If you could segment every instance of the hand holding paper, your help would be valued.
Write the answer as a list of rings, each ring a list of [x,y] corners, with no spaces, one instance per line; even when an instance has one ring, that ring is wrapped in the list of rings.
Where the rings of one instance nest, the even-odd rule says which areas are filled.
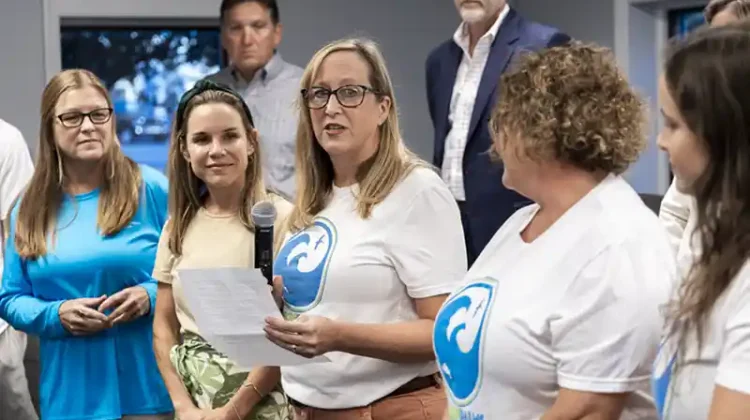
[[[244,368],[250,369],[256,366],[286,366],[330,361],[326,356],[310,358],[298,355],[286,348],[276,345],[267,338],[264,329],[268,318],[283,318],[266,281],[259,270],[244,268],[217,268],[215,269],[190,269],[178,270],[185,297],[199,329],[204,338],[217,349]]]
[[[311,358],[336,350],[337,339],[340,335],[335,322],[328,318],[319,316],[301,315],[294,321],[288,321],[281,318],[271,317],[266,319],[267,324],[264,331],[272,342],[297,354]],[[282,276],[275,276],[273,280],[273,296],[279,306],[283,300],[283,293],[285,289]]]

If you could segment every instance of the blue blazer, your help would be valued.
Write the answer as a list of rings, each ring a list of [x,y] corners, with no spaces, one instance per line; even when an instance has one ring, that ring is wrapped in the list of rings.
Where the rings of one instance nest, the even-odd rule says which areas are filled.
[[[502,73],[507,69],[512,57],[520,51],[536,50],[567,43],[571,37],[553,28],[526,20],[512,9],[503,21],[493,42],[488,60],[482,76],[473,111],[463,159],[463,173],[466,198],[464,209],[468,218],[467,235],[471,238],[473,247],[478,255],[503,223],[519,208],[529,204],[529,200],[502,186],[502,164],[491,160],[489,152],[491,144],[488,122],[497,97],[497,86]],[[464,52],[452,39],[443,43],[430,53],[426,62],[426,77],[428,106],[434,129],[434,147],[433,162],[438,168],[442,167],[446,138],[451,128],[448,118],[453,88],[458,68]]]

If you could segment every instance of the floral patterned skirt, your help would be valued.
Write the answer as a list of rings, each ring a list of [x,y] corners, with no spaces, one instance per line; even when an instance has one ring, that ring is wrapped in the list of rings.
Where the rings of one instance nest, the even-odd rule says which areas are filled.
[[[232,396],[238,391],[247,378],[248,372],[239,368],[225,356],[216,350],[200,336],[186,331],[183,336],[183,343],[171,348],[170,357],[172,363],[197,407],[201,409],[213,409],[221,407],[227,404]],[[291,411],[285,395],[279,385],[263,399],[255,407],[245,420],[288,420],[292,418]]]

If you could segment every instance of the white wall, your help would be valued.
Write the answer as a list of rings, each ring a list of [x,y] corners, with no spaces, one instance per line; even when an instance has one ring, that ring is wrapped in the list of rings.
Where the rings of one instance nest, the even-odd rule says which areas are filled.
[[[528,18],[563,29],[566,33],[577,39],[595,42],[601,45],[614,48],[614,33],[612,25],[614,16],[614,5],[613,0],[517,0],[513,3],[518,11]]]
[[[23,133],[32,150],[36,149],[36,140],[38,128],[38,119],[40,98],[45,79],[44,66],[42,0],[0,0],[0,55],[2,59],[0,66],[0,117],[18,127]]]
[[[592,41],[613,49],[620,64],[628,75],[631,82],[649,104],[649,119],[650,139],[648,147],[639,160],[628,172],[627,177],[636,190],[642,193],[665,193],[669,182],[669,167],[665,154],[656,148],[656,137],[660,122],[658,110],[656,83],[660,69],[662,52],[668,35],[666,17],[666,11],[675,8],[706,5],[707,0],[515,0],[516,8],[529,17],[560,28],[579,40]]]

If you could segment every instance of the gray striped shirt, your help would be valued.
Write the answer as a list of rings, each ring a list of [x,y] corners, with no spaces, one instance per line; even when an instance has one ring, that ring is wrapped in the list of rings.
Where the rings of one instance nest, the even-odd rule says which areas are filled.
[[[206,78],[227,85],[235,90],[245,99],[259,133],[261,153],[264,163],[264,177],[267,187],[274,189],[289,199],[293,199],[296,191],[294,173],[295,167],[295,146],[298,116],[298,99],[300,95],[300,82],[303,71],[300,67],[283,61],[279,53],[275,53],[264,69],[257,71],[250,83],[246,81],[230,66]]]

